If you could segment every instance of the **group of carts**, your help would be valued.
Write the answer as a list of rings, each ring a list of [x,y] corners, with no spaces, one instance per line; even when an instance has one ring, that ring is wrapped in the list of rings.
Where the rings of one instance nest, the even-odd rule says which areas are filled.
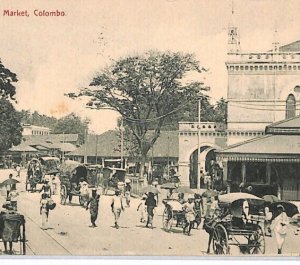
[[[238,192],[239,193],[230,193],[218,196],[218,210],[216,214],[212,215],[207,215],[204,217],[203,228],[209,234],[209,239],[207,252],[210,253],[210,247],[212,244],[213,253],[219,255],[226,255],[230,254],[231,247],[234,246],[238,247],[241,253],[259,255],[265,254],[265,207],[267,206],[272,210],[274,215],[276,215],[276,206],[283,203],[288,209],[288,216],[291,217],[299,213],[296,205],[288,202],[283,202],[277,201],[273,202],[267,201],[251,194]],[[175,227],[184,229],[186,226],[185,212],[181,203],[176,199],[164,199],[163,202],[165,206],[162,218],[162,224],[165,231],[169,232]],[[248,211],[248,219],[245,219],[245,215],[243,205],[245,200],[249,206]]]

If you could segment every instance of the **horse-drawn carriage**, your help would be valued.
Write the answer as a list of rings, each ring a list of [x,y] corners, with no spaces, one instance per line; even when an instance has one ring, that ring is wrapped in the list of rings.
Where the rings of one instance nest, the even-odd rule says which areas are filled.
[[[60,162],[59,158],[55,157],[42,157],[38,159],[37,158],[33,158],[28,164],[27,170],[26,185],[26,191],[28,190],[35,191],[36,189],[37,184],[39,184],[43,183],[43,178],[44,180],[45,175],[52,175],[58,173],[59,163]]]
[[[208,249],[207,252],[210,253],[210,245],[212,242],[214,254],[219,254],[223,255],[230,254],[230,246],[237,246],[242,254],[265,254],[265,239],[264,232],[261,226],[261,224],[264,219],[264,200],[261,199],[253,195],[244,193],[230,193],[219,196],[219,210],[217,210],[213,216],[205,218],[203,227],[209,235]]]
[[[73,196],[78,196],[80,205],[84,205],[84,200],[82,195],[80,191],[80,182],[83,181],[87,183],[89,188],[94,188],[98,187],[99,179],[100,167],[92,165],[85,165],[75,161],[67,160],[60,166],[60,181],[61,185],[60,190],[60,198],[61,204],[65,204],[68,196],[70,203]]]

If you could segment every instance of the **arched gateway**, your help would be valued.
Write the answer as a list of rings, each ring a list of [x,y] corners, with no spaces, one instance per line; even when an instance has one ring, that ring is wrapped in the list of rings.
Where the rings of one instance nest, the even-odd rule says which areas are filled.
[[[179,125],[179,175],[180,175],[182,184],[189,186],[192,188],[198,188],[199,186],[198,167],[203,168],[203,170],[208,171],[210,170],[210,161],[216,159],[214,151],[225,147],[227,141],[226,134],[223,127],[219,124],[207,122],[205,123],[200,123],[200,128],[198,123],[187,122],[180,122]],[[200,146],[200,156],[198,160],[198,149]]]

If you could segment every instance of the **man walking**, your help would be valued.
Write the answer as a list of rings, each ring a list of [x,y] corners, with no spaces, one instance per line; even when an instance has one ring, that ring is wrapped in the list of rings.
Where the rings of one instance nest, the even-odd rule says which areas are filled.
[[[97,219],[98,215],[99,203],[100,195],[97,195],[97,189],[93,189],[92,192],[92,197],[87,203],[86,209],[87,211],[90,204],[90,217],[91,223],[93,228],[98,226],[95,223],[95,222]]]
[[[124,211],[124,209],[121,196],[120,197],[121,193],[120,190],[115,190],[115,194],[112,199],[111,208],[113,215],[114,213],[115,223],[115,228],[118,229],[119,229],[118,221],[120,217],[121,211]]]
[[[150,192],[149,193],[147,200],[146,198],[145,204],[147,207],[147,211],[148,217],[146,225],[146,227],[149,227],[149,224],[152,230],[153,228],[153,221],[154,213],[154,209],[157,205],[157,203],[154,197],[154,193]]]

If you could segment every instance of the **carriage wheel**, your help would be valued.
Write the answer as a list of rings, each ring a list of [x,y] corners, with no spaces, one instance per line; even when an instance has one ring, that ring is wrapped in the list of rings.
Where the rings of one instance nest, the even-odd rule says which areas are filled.
[[[60,201],[62,205],[65,205],[66,204],[67,194],[67,189],[65,185],[63,185],[61,186],[60,197]]]
[[[169,208],[171,207],[165,207],[165,209],[163,213],[163,220],[162,218],[163,224],[163,228],[164,230],[169,232],[171,229],[173,221],[173,213],[171,209]]]
[[[249,246],[248,251],[249,254],[257,254],[255,255],[265,254],[265,236],[262,228],[260,227],[255,231],[254,231],[252,235],[251,234],[248,240],[248,244],[252,246]]]
[[[217,224],[214,229],[213,234],[213,238],[212,238],[214,254],[223,255],[229,254],[228,237],[227,231],[226,231],[225,227],[221,224]]]

